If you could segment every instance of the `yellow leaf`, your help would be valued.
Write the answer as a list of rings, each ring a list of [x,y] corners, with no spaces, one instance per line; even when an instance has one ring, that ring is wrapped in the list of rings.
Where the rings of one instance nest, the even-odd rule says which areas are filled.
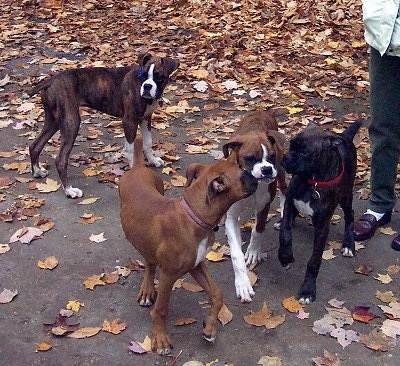
[[[151,350],[151,340],[147,335],[142,343],[138,342],[137,342],[146,352],[150,352]]]
[[[326,58],[325,61],[328,65],[331,65],[336,64],[336,60],[335,60],[331,58]]]
[[[56,181],[49,178],[47,178],[45,183],[38,183],[37,182],[36,187],[40,193],[48,193],[57,191],[59,189],[61,185]]]
[[[43,261],[38,260],[38,267],[42,269],[47,269],[51,270],[55,268],[58,264],[59,262],[57,258],[53,256],[49,256]]]
[[[95,286],[99,285],[103,286],[106,283],[101,280],[102,276],[102,274],[99,275],[94,275],[89,277],[85,279],[83,283],[85,287],[86,288],[92,290],[93,290]]]
[[[297,114],[298,113],[304,110],[303,108],[299,107],[287,107],[287,108],[289,115]]]
[[[267,319],[265,323],[265,327],[268,329],[273,329],[282,324],[285,320],[285,314],[282,315],[274,316]]]
[[[127,324],[119,322],[119,319],[114,319],[113,321],[109,322],[108,320],[104,320],[102,330],[113,334],[118,334],[122,331],[126,329]]]
[[[225,259],[223,253],[216,252],[211,250],[206,256],[207,259],[212,262],[217,262],[221,261]]]
[[[94,203],[98,200],[99,200],[99,197],[93,197],[85,199],[78,203],[78,204],[82,205],[86,205]]]
[[[260,311],[256,312],[250,312],[252,313],[243,317],[246,323],[256,326],[263,326],[266,324],[266,320],[270,317],[272,313],[270,309],[267,306],[265,301]]]
[[[67,302],[66,308],[75,312],[77,312],[81,309],[79,308],[85,306],[83,305],[85,304],[81,303],[77,300],[71,300]]]
[[[379,230],[382,234],[391,236],[392,235],[396,234],[397,232],[390,227],[382,227],[380,228],[379,229]]]
[[[84,327],[86,328],[81,328],[77,330],[72,333],[67,335],[67,337],[78,339],[86,338],[91,337],[95,335],[101,331],[101,328],[99,327]]]
[[[386,275],[378,274],[378,275],[374,277],[377,280],[384,284],[387,284],[393,281],[393,280],[387,273]]]

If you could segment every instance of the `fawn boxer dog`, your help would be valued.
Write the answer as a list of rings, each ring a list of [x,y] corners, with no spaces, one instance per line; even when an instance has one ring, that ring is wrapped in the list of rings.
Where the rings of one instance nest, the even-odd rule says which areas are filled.
[[[151,338],[152,348],[162,355],[170,353],[170,339],[167,333],[166,322],[169,301],[174,282],[188,272],[203,288],[210,298],[211,307],[204,323],[204,337],[211,342],[216,338],[216,326],[218,313],[223,304],[222,293],[210,276],[204,261],[208,249],[214,242],[215,231],[220,220],[233,203],[254,193],[257,188],[258,182],[251,174],[238,166],[235,156],[217,162],[211,165],[192,164],[187,167],[187,186],[182,196],[175,198],[164,197],[163,180],[154,172],[144,165],[141,146],[142,140],[139,136],[134,142],[134,163],[131,169],[121,177],[119,188],[121,207],[120,215],[122,227],[127,238],[144,258],[146,264],[144,277],[137,300],[141,306],[151,306],[155,300],[155,305],[151,312],[152,322],[152,333]],[[154,283],[156,267],[159,267],[159,282],[157,298]]]
[[[280,204],[282,213],[287,188],[284,171],[280,164],[286,140],[285,135],[279,132],[275,115],[281,114],[283,109],[271,109],[264,111],[256,111],[246,114],[240,122],[237,130],[223,147],[224,156],[228,157],[230,149],[234,151],[237,157],[239,165],[260,181],[257,190],[252,196],[234,203],[228,211],[226,216],[225,225],[235,277],[236,296],[243,302],[250,302],[254,295],[254,291],[247,273],[247,265],[259,262],[261,258],[262,244],[267,240],[265,229],[270,206],[276,195],[277,186],[280,190]],[[240,215],[244,208],[251,206],[255,209],[256,222],[251,234],[250,243],[244,256],[241,247],[242,243],[240,231]]]
[[[61,137],[61,143],[59,152],[56,158],[56,167],[66,196],[71,198],[82,197],[83,193],[79,188],[72,187],[68,181],[67,170],[68,160],[79,130],[81,120],[79,110],[79,106],[85,106],[122,119],[125,138],[125,152],[129,162],[132,166],[133,142],[140,124],[144,141],[144,152],[150,165],[158,167],[163,164],[163,160],[155,156],[152,148],[151,125],[151,115],[159,104],[164,90],[169,80],[170,75],[179,67],[179,61],[166,57],[157,57],[147,53],[139,56],[138,65],[114,68],[105,68],[101,67],[74,69],[63,71],[48,79],[43,80],[30,91],[28,95],[32,96],[40,92],[45,115],[45,122],[42,130],[29,147],[33,177],[44,177],[48,175],[48,171],[39,165],[39,155],[47,142],[59,129]]]
[[[342,245],[342,255],[348,257],[352,257],[356,254],[352,228],[354,220],[352,205],[353,197],[353,187],[357,164],[356,149],[352,141],[361,126],[361,121],[356,121],[340,134],[326,131],[318,125],[310,124],[301,132],[290,140],[289,152],[282,158],[282,165],[286,172],[292,175],[286,198],[279,238],[280,245],[278,255],[281,264],[285,267],[294,262],[292,246],[292,225],[294,220],[299,213],[310,216],[314,227],[314,239],[312,255],[308,263],[304,281],[298,293],[299,303],[309,304],[316,299],[316,281],[322,260],[322,256],[330,229],[330,222],[337,206],[340,205],[343,210],[345,224]]]

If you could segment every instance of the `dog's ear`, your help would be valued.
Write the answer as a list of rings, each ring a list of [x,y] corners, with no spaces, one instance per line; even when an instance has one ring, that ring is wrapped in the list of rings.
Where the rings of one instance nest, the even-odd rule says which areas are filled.
[[[231,141],[223,145],[222,149],[224,157],[225,158],[227,158],[229,155],[229,149],[231,149],[237,153],[241,147],[243,143],[242,143],[238,141]]]
[[[204,165],[199,163],[191,163],[186,169],[186,176],[187,180],[186,182],[185,187],[189,187],[193,181],[193,180],[197,179],[197,178],[204,167]]]
[[[162,63],[166,70],[168,74],[169,75],[170,75],[179,67],[180,63],[179,61],[168,57],[163,57],[161,60]]]
[[[277,150],[282,153],[288,152],[287,151],[289,147],[289,142],[284,134],[274,130],[269,130],[266,132],[268,140],[270,141],[272,145],[276,146]]]
[[[143,67],[152,57],[153,56],[149,53],[140,53],[138,57],[138,61],[139,65]]]
[[[228,189],[229,187],[228,181],[225,176],[222,174],[212,180],[208,185],[207,199],[207,203],[208,203],[220,193]]]

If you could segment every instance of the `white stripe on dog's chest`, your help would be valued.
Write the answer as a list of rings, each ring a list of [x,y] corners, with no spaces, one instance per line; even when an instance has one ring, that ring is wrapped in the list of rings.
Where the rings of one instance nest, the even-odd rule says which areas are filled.
[[[310,206],[310,202],[306,202],[299,200],[293,200],[296,208],[301,214],[306,215],[313,216],[314,212],[312,208]]]
[[[208,237],[207,237],[200,241],[200,242],[198,246],[197,253],[196,261],[195,263],[195,267],[202,261],[204,260],[208,251]]]

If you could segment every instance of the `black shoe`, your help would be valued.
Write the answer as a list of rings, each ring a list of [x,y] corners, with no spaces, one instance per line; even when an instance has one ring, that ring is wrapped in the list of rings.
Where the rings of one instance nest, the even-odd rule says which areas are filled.
[[[383,226],[387,224],[391,221],[391,212],[387,212],[378,220],[371,214],[363,214],[358,221],[355,221],[353,227],[353,233],[355,241],[361,241],[366,240],[370,238],[374,235],[377,228]]]
[[[395,237],[392,242],[391,244],[391,248],[397,251],[400,251],[400,234],[399,236]]]

